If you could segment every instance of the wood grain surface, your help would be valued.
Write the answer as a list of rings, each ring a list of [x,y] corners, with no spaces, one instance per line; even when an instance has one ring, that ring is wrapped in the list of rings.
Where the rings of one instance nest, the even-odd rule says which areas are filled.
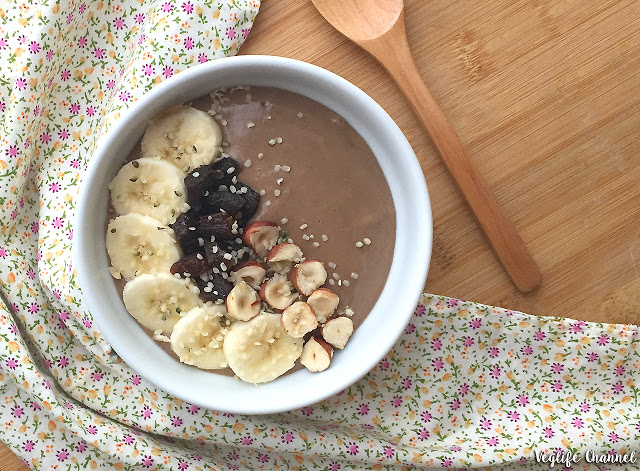
[[[434,249],[426,291],[519,310],[536,315],[562,316],[591,321],[640,324],[640,68],[640,2],[633,0],[600,0],[592,3],[579,0],[497,0],[489,2],[470,0],[406,0],[407,35],[420,72],[470,154],[519,231],[543,274],[540,289],[527,295],[518,292],[495,257],[405,99],[384,70],[371,57],[331,28],[313,8],[310,0],[264,0],[253,31],[242,49],[242,54],[272,54],[304,60],[333,71],[357,85],[380,103],[404,131],[419,159],[429,188],[434,217]],[[5,446],[0,451],[1,471],[28,470]]]

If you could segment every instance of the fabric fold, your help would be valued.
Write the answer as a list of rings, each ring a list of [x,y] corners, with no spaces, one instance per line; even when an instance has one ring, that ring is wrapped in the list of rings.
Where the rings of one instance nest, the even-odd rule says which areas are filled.
[[[546,470],[547,464],[535,462],[536,453],[571,453],[584,459],[572,469],[589,469],[584,453],[624,455],[638,449],[640,434],[640,410],[637,403],[638,328],[629,326],[593,324],[565,319],[543,318],[444,297],[426,295],[401,339],[370,374],[329,400],[288,413],[266,416],[247,416],[226,414],[196,407],[155,389],[111,356],[97,369],[90,354],[83,362],[73,362],[85,374],[72,373],[63,381],[59,375],[53,382],[18,355],[21,349],[13,344],[14,356],[2,359],[9,371],[3,377],[5,404],[0,406],[7,425],[2,436],[24,459],[35,458],[47,444],[68,457],[80,458],[73,451],[78,447],[102,468],[136,469],[171,462],[175,469],[271,469],[274,464],[287,469],[402,469],[408,467],[472,467],[493,465],[517,468],[520,463]],[[20,427],[32,427],[45,430],[33,444],[20,434]],[[3,315],[2,338],[18,330]],[[59,456],[49,455],[53,464]],[[76,391],[72,399],[66,391]]]

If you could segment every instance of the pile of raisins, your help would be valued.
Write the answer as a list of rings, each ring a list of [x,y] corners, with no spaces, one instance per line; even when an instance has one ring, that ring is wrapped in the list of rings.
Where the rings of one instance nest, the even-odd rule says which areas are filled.
[[[191,277],[200,289],[200,297],[206,301],[214,301],[224,300],[234,286],[229,280],[229,274],[235,266],[247,260],[252,250],[242,242],[243,229],[259,207],[260,196],[256,191],[246,184],[237,180],[243,166],[231,157],[225,157],[209,165],[199,167],[187,175],[184,180],[187,190],[187,199],[190,209],[178,217],[175,223],[171,225],[185,256],[172,265],[170,272],[185,277]]]

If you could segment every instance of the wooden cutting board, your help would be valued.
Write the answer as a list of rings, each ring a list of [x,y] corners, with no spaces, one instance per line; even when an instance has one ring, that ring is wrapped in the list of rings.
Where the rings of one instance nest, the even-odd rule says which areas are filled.
[[[368,56],[333,30],[313,8],[310,0],[265,0],[242,54],[271,54],[299,59],[324,67],[353,82],[380,103],[405,133],[420,160],[430,192],[434,216],[434,249],[426,291],[543,315],[563,316],[601,322],[640,323],[640,2],[633,0],[600,0],[592,3],[578,0],[495,0],[487,3],[470,0],[406,0],[406,18],[409,40],[422,75],[523,237],[543,273],[543,283],[537,291],[523,296],[514,288],[494,256],[408,105],[386,73]],[[0,448],[0,470],[12,471],[29,469],[5,447]]]
[[[404,132],[416,152],[428,184],[434,216],[434,248],[426,291],[542,315],[562,316],[602,322],[640,323],[640,3],[636,1],[602,0],[597,2],[528,0],[479,2],[471,0],[405,0],[408,38],[421,73],[475,161],[524,238],[544,277],[538,291],[524,295],[515,289],[494,256],[429,141],[395,84],[374,60],[331,28],[306,0],[266,0],[242,53],[279,55],[307,61],[333,71],[360,87],[382,105]]]

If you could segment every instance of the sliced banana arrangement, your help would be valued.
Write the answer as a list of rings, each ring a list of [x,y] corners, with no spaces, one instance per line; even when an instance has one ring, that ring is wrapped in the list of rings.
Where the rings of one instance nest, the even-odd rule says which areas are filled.
[[[136,213],[129,213],[112,219],[108,225],[105,239],[106,247],[112,266],[112,275],[117,278],[121,276],[128,280],[142,274],[165,272],[169,273],[169,267],[181,258],[181,250],[174,235],[174,231],[157,220],[151,217]]]
[[[175,222],[178,216],[188,210],[186,190],[183,173],[175,166],[158,158],[142,158],[130,162],[123,166],[109,185],[113,207],[117,213],[123,215],[131,213],[137,213],[155,218],[163,224],[171,224]]]
[[[110,183],[112,209],[118,214],[108,222],[105,241],[113,278],[125,280],[122,297],[126,309],[139,324],[152,333],[154,340],[167,343],[182,363],[205,370],[231,369],[239,379],[255,384],[271,381],[291,370],[298,360],[311,372],[320,372],[329,367],[335,349],[344,349],[353,332],[352,309],[338,310],[340,300],[337,294],[323,286],[328,277],[323,261],[305,259],[302,251],[275,223],[268,221],[248,222],[257,210],[260,198],[258,193],[237,179],[243,166],[228,155],[217,158],[222,140],[221,129],[208,113],[186,106],[180,106],[151,121],[141,143],[142,157],[126,163]]]
[[[202,304],[198,294],[198,289],[191,281],[175,277],[167,273],[159,273],[155,274],[143,274],[126,283],[123,289],[123,301],[128,312],[142,325],[154,333],[159,330],[164,334],[170,334],[176,323],[180,320],[183,313]]]
[[[228,366],[223,347],[231,322],[225,317],[226,311],[222,305],[206,305],[200,307],[196,307],[186,313],[174,326],[170,338],[171,348],[183,363],[203,369],[220,369]]]
[[[237,322],[232,324],[225,338],[223,349],[230,367],[239,378],[245,381],[253,383],[262,383],[274,380],[294,367],[296,361],[302,353],[303,345],[302,339],[294,338],[286,333],[280,321],[280,315],[264,313],[247,322]]]
[[[205,112],[188,106],[179,107],[167,114],[150,122],[141,142],[142,157],[159,157],[173,164],[178,168],[186,172],[201,166],[210,164],[218,155],[222,140],[221,129],[213,118]]]

